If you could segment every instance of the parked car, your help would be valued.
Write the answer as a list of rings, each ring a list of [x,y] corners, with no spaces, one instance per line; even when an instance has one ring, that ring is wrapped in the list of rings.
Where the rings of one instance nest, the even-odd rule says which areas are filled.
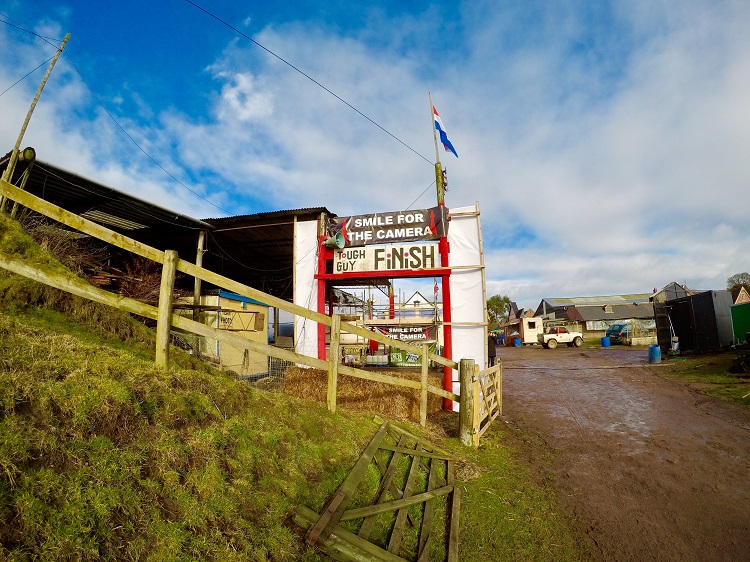
[[[566,327],[549,327],[545,333],[538,335],[538,343],[549,349],[553,349],[557,347],[558,343],[564,343],[570,347],[580,347],[583,342],[583,334],[580,332],[570,332]]]
[[[631,325],[628,323],[618,323],[610,326],[607,330],[605,335],[610,338],[610,342],[614,344],[617,343],[622,344],[627,339],[631,339]]]

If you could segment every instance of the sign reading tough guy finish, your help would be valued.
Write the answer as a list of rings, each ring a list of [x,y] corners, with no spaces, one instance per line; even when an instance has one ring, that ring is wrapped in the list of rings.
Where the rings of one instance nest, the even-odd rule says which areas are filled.
[[[438,269],[440,264],[438,247],[436,243],[425,243],[421,244],[405,244],[348,248],[334,251],[333,273],[369,272],[396,270],[409,270]]]
[[[439,206],[430,209],[403,211],[345,217],[338,217],[331,219],[330,227],[333,233],[339,232],[343,235],[346,247],[361,246],[399,242],[436,240],[447,235],[447,221],[448,211],[446,207]]]

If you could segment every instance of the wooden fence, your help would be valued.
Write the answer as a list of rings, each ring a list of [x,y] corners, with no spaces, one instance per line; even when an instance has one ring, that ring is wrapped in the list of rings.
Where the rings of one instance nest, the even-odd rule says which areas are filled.
[[[473,383],[462,387],[461,396],[428,383],[427,376],[430,361],[454,369],[459,368],[459,380],[474,376],[474,360],[462,360],[460,364],[428,350],[427,346],[418,347],[342,321],[339,315],[328,316],[278,298],[205,269],[180,258],[174,250],[161,251],[120,234],[50,203],[18,188],[6,181],[0,179],[0,195],[58,222],[117,247],[162,264],[161,286],[158,307],[150,306],[139,301],[99,289],[76,277],[45,270],[8,255],[0,254],[0,267],[34,280],[90,300],[157,321],[155,362],[163,369],[168,368],[170,332],[172,328],[219,340],[240,348],[314,368],[328,371],[328,385],[327,402],[329,411],[335,412],[338,374],[419,390],[420,396],[420,422],[423,427],[426,423],[428,392],[460,403],[460,424],[470,424],[460,429],[462,444],[474,445],[473,435],[479,432],[479,427],[474,428],[475,395]],[[319,323],[331,328],[331,347],[327,361],[244,338],[183,317],[173,313],[174,283],[177,271],[249,298]],[[421,356],[422,375],[420,382],[367,371],[339,364],[338,356],[341,330]]]

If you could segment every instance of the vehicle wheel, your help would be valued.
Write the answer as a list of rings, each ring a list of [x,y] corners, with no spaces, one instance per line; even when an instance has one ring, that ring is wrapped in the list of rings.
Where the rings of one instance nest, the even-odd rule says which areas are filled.
[[[557,341],[554,339],[549,339],[547,343],[547,347],[550,349],[555,349],[557,346]]]
[[[581,347],[583,341],[581,337],[575,337],[573,341],[573,345],[576,347]]]

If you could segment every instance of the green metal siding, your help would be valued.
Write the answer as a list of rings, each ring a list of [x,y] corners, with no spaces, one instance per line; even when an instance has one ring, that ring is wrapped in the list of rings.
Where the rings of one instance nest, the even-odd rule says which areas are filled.
[[[732,323],[734,332],[734,343],[737,344],[745,343],[746,341],[747,334],[750,334],[750,302],[742,304],[731,306]]]

